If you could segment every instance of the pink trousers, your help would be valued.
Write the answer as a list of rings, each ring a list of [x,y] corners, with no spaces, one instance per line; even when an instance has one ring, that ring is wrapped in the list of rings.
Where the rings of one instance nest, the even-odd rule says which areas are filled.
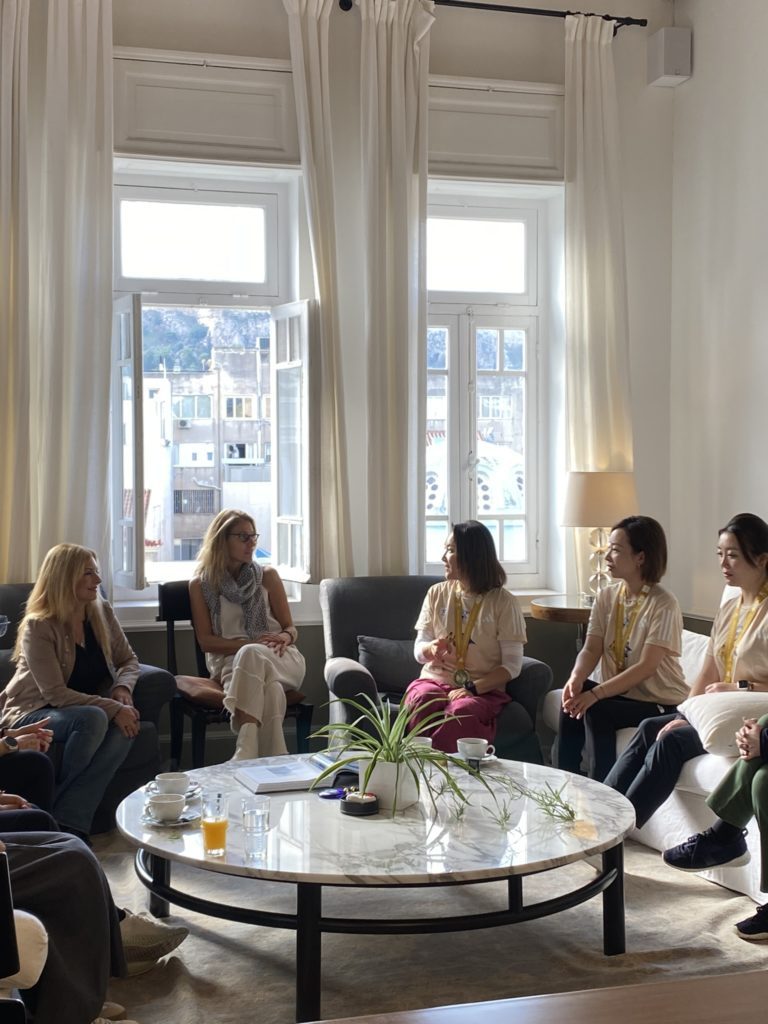
[[[511,699],[505,690],[496,690],[478,696],[469,693],[449,703],[448,695],[455,685],[430,679],[417,679],[409,685],[404,696],[406,703],[414,709],[411,729],[434,713],[442,711],[457,716],[427,730],[425,734],[432,737],[433,747],[448,753],[455,753],[457,749],[457,740],[466,737],[477,737],[492,742],[496,731],[496,720],[502,709]],[[441,698],[446,704],[436,703]],[[431,701],[435,702],[425,707]]]

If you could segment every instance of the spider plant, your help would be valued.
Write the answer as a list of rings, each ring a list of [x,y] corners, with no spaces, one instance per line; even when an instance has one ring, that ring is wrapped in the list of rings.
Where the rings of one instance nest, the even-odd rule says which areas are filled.
[[[380,705],[364,693],[360,699],[340,698],[338,702],[352,708],[357,714],[355,721],[327,724],[314,733],[313,738],[330,739],[336,747],[340,738],[339,760],[322,771],[313,786],[347,766],[362,760],[368,761],[361,784],[362,791],[367,788],[372,771],[378,762],[388,762],[403,766],[403,770],[410,773],[417,786],[423,782],[432,804],[436,809],[434,772],[440,781],[440,790],[449,789],[455,799],[466,804],[468,799],[449,770],[450,764],[470,770],[469,766],[462,760],[419,742],[420,738],[438,724],[455,717],[442,710],[435,710],[426,715],[417,726],[409,730],[413,711],[403,700],[394,714],[386,698]],[[438,703],[444,710],[445,700],[436,698],[422,705],[422,710]],[[471,772],[479,778],[479,773]]]

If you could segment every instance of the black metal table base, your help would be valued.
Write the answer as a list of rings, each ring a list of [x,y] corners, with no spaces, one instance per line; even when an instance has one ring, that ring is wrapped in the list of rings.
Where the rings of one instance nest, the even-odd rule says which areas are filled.
[[[603,899],[603,946],[606,956],[625,953],[625,925],[622,843],[602,853],[602,869],[590,882],[571,892],[530,905],[523,904],[523,875],[508,876],[508,909],[486,913],[432,918],[363,919],[326,917],[322,915],[322,883],[297,882],[296,914],[240,908],[212,902],[177,890],[170,883],[170,862],[141,848],[136,855],[136,873],[150,893],[150,911],[157,917],[167,917],[170,903],[210,916],[238,922],[296,931],[296,1022],[319,1020],[321,1013],[321,938],[323,933],[360,934],[418,934],[473,930],[533,920],[573,908],[602,893]],[[458,885],[500,880],[496,878],[462,882],[443,882],[397,886],[403,888]]]

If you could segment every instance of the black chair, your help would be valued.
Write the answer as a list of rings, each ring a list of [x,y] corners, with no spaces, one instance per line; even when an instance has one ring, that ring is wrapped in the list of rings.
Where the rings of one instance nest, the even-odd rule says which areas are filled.
[[[171,762],[176,767],[180,766],[183,746],[185,716],[190,717],[192,737],[192,764],[195,769],[204,766],[206,733],[209,724],[229,723],[230,715],[223,705],[223,691],[218,681],[210,679],[204,655],[193,632],[198,676],[178,675],[175,626],[179,622],[191,622],[191,606],[187,580],[158,583],[159,613],[156,620],[166,622],[167,668],[176,677],[177,693],[170,706],[171,750]],[[296,691],[286,691],[287,704],[286,717],[295,719],[297,752],[308,753],[314,707],[305,701],[304,695]]]
[[[320,602],[323,621],[326,659],[325,678],[329,690],[331,723],[354,720],[355,711],[341,703],[340,698],[358,698],[363,693],[376,702],[385,697],[394,706],[399,704],[408,683],[419,677],[420,667],[413,657],[414,629],[427,589],[444,578],[436,576],[390,576],[325,579],[320,583]],[[552,685],[552,670],[544,663],[525,657],[520,675],[506,686],[511,699],[499,715],[494,743],[499,757],[536,763],[544,762],[535,729],[539,705]]]

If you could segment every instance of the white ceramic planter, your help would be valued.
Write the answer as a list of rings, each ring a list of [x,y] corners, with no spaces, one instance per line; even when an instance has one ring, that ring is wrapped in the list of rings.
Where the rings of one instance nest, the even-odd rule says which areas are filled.
[[[407,765],[402,763],[398,764],[379,760],[375,764],[367,785],[366,789],[377,796],[381,810],[402,810],[418,802],[419,796],[418,784]],[[361,789],[369,762],[360,758],[359,764],[360,782]]]

